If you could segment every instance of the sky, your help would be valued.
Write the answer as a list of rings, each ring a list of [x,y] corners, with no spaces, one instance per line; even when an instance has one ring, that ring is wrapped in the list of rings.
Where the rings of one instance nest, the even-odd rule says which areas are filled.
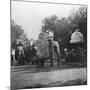
[[[43,26],[42,20],[43,22],[44,18],[52,15],[55,15],[59,17],[65,17],[63,16],[67,17],[70,13],[72,9],[76,9],[76,10],[81,6],[77,5],[73,5],[59,4],[42,3],[30,2],[25,2],[15,1],[11,1],[11,19],[14,20],[15,23],[21,26],[24,30],[26,34],[29,39],[36,39],[34,40],[38,39],[38,35],[40,32],[42,24]]]

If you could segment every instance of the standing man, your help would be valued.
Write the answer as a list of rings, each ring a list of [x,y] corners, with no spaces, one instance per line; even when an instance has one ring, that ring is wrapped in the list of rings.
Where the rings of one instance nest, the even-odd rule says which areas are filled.
[[[51,30],[47,30],[46,33],[46,38],[48,41],[48,46],[49,54],[50,62],[51,66],[50,64],[51,68],[53,65],[53,32],[52,34]]]
[[[53,41],[53,46],[55,54],[56,60],[57,58],[57,66],[59,66],[60,62],[60,50],[59,43],[57,41]]]
[[[52,44],[52,40],[48,40],[49,44],[49,54],[51,66],[50,64],[51,68],[53,65],[53,49]]]
[[[48,29],[46,32],[46,39],[48,42],[48,48],[50,61],[50,67],[54,66],[53,65],[53,49],[52,45],[53,41],[52,43],[53,39],[52,34],[48,32],[50,31]]]

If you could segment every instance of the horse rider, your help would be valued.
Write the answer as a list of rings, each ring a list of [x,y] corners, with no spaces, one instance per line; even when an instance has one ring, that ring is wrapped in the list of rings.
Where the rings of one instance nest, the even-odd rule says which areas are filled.
[[[19,61],[20,64],[24,64],[25,55],[24,52],[23,44],[19,41],[18,45],[17,43],[16,52],[16,56]]]

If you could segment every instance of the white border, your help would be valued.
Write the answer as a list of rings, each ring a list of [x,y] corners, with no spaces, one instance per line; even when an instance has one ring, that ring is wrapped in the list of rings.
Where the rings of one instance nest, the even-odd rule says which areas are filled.
[[[9,58],[10,54],[10,0],[1,0],[0,3],[0,90],[9,90],[10,84],[10,56]],[[80,90],[88,89],[90,90],[89,87],[90,89],[89,82],[90,79],[89,76],[90,78],[89,65],[90,67],[89,62],[90,62],[89,57],[90,48],[89,47],[90,45],[89,40],[90,42],[89,38],[90,34],[89,36],[90,31],[89,28],[90,30],[89,26],[89,22],[90,18],[88,17],[88,84],[87,86],[76,86],[62,87],[46,88],[42,88],[42,90],[51,90],[49,89],[53,90],[58,89],[56,90],[63,89],[65,90],[66,89],[74,90],[72,89],[76,90],[75,89],[79,90],[82,89]],[[89,6],[90,0],[27,0],[30,1],[34,1],[49,2],[63,3],[78,4],[87,4],[88,6],[88,16],[89,16],[90,16],[89,13],[90,15],[89,8],[90,10]],[[38,88],[37,90],[39,90]]]

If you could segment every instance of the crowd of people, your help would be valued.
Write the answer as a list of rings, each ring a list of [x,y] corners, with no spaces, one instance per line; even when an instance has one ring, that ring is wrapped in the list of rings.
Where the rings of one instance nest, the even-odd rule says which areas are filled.
[[[39,54],[41,53],[37,52],[37,49],[34,43],[30,44],[30,42],[28,46],[24,45],[19,41],[18,45],[17,43],[16,46],[11,49],[11,62],[13,65],[13,62],[18,62],[20,66],[21,65],[22,65],[26,63],[29,64],[35,64],[35,63],[40,66],[43,66],[44,62],[46,59],[50,59],[50,66],[53,66],[53,49],[54,51],[57,62],[57,66],[61,65],[60,64],[60,54],[61,56],[60,50],[60,46],[58,41],[54,41],[52,37],[50,39],[49,37],[48,43],[49,57],[44,58],[42,57],[43,58],[39,57]],[[82,34],[79,30],[78,26],[74,26],[74,30],[71,35],[70,45],[66,48],[64,49],[65,55],[65,63],[73,61],[79,61],[83,59],[84,54],[85,55],[84,51],[85,52],[87,51],[83,48],[84,44],[84,39]],[[78,59],[77,57],[79,54],[80,58]]]
[[[59,67],[59,60],[60,56],[59,45],[57,41],[50,41],[49,39],[48,43],[49,42],[48,48],[49,52],[48,50],[49,54],[49,56],[47,57],[39,57],[40,53],[38,52],[36,47],[34,43],[32,45],[30,44],[27,46],[25,46],[20,42],[17,44],[16,45],[13,49],[12,47],[11,54],[11,60],[13,61],[11,61],[13,65],[13,62],[18,62],[19,65],[22,65],[26,63],[29,64],[35,64],[33,63],[40,64],[40,62],[42,67],[43,65],[43,64],[46,59],[50,59],[50,61],[51,65],[49,66],[53,66],[53,60],[52,55],[53,57],[53,50],[52,52],[54,46],[54,50],[57,58],[57,64]]]

